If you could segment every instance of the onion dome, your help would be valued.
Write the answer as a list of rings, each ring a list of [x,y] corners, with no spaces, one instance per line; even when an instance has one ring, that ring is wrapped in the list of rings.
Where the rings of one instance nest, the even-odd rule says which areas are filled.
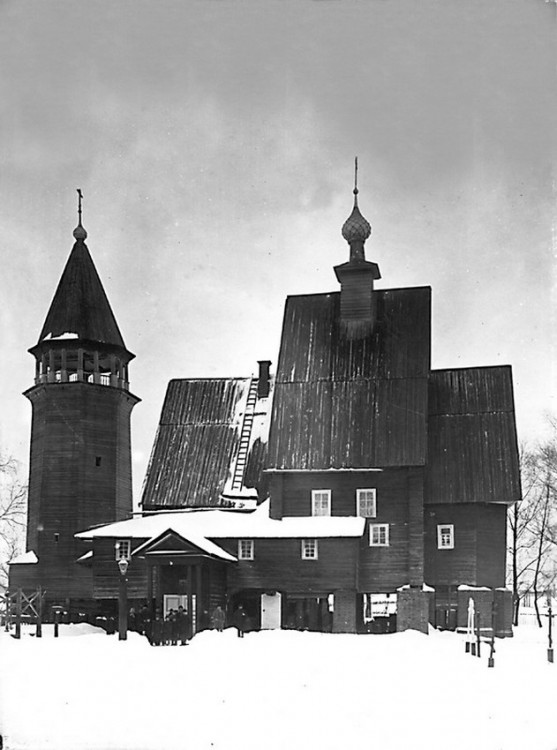
[[[362,215],[359,209],[357,199],[358,189],[354,188],[353,192],[355,197],[353,211],[342,227],[342,235],[351,246],[353,242],[364,243],[371,234],[371,225]]]
[[[73,235],[76,240],[85,240],[87,237],[87,233],[86,231],[80,222],[73,232]]]

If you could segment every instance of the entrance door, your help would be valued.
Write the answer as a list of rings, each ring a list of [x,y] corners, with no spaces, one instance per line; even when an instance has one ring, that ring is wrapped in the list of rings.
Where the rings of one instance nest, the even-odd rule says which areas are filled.
[[[186,612],[189,612],[188,601],[187,595],[173,594],[165,594],[163,598],[163,616],[166,620],[168,614],[171,609],[177,611],[180,605],[182,606]]]
[[[186,613],[190,615],[191,619],[192,632],[197,632],[196,611],[196,594],[192,595],[191,600],[191,608],[190,608],[187,594],[183,595],[179,594],[165,594],[163,597],[163,616],[165,620],[168,613],[171,609],[177,611],[179,606],[183,607]]]
[[[281,594],[277,592],[273,594],[261,594],[261,629],[280,629],[281,625]]]

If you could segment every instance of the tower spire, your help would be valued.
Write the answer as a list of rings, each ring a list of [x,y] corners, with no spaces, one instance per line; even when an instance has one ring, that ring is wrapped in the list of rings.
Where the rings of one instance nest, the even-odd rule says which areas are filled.
[[[78,198],[78,225],[74,231],[73,235],[76,240],[85,240],[87,237],[87,233],[82,224],[82,205],[83,195],[81,189],[77,188]]]
[[[364,243],[371,233],[371,226],[367,220],[362,216],[358,206],[358,195],[359,191],[357,186],[358,172],[358,159],[356,155],[355,160],[354,183],[353,195],[354,193],[354,206],[351,214],[342,227],[342,235],[347,241],[350,247],[350,262],[365,261]]]

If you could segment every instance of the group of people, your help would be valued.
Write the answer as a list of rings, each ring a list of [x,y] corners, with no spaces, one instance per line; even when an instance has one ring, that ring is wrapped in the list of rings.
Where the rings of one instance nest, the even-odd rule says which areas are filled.
[[[240,604],[234,611],[231,620],[231,625],[236,628],[239,637],[243,637],[245,632],[250,629],[251,625],[250,619],[242,604]],[[211,628],[215,629],[219,631],[223,631],[226,624],[226,614],[220,605],[217,605],[211,614],[210,618]]]
[[[151,645],[186,645],[193,635],[192,621],[190,615],[184,610],[183,606],[179,606],[177,610],[171,608],[163,618],[158,612],[152,620],[146,604],[137,612],[133,606],[130,610],[128,622],[129,628],[147,637]],[[200,612],[197,627],[198,631],[209,628],[222,632],[226,626],[227,620],[226,614],[221,605],[217,605],[209,614],[207,610]],[[230,624],[237,629],[238,636],[243,637],[244,633],[250,629],[250,618],[240,603],[233,613]]]
[[[186,645],[192,636],[191,618],[188,613],[184,610],[183,606],[179,606],[177,610],[171,608],[167,613],[164,620],[159,616],[155,617],[151,624],[150,643],[155,646],[162,645]]]

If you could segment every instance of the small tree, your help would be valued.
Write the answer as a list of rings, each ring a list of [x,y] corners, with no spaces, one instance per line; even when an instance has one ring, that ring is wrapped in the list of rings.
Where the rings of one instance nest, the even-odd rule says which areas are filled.
[[[24,545],[27,497],[27,488],[21,482],[19,478],[19,467],[17,461],[12,457],[0,456],[0,587],[7,587],[9,564],[19,553]]]

